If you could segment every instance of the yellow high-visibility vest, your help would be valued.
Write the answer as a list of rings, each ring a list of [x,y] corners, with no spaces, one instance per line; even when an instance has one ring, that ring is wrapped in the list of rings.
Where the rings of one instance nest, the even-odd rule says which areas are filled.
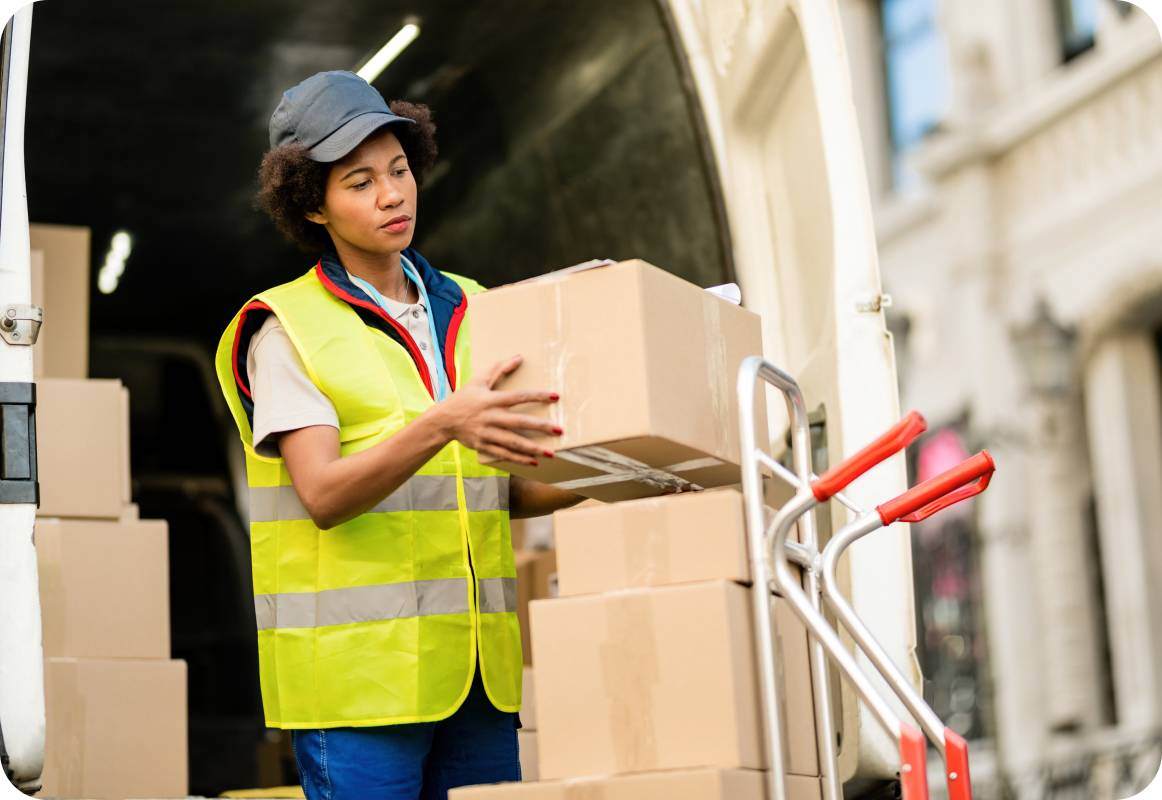
[[[501,711],[519,710],[522,672],[521,638],[516,612],[516,577],[509,525],[507,473],[481,465],[474,451],[453,441],[369,512],[324,532],[315,526],[299,499],[282,459],[260,456],[253,447],[249,390],[245,380],[246,344],[266,314],[275,313],[316,386],[333,402],[339,419],[340,452],[345,456],[368,448],[392,436],[433,404],[430,375],[406,331],[375,305],[365,302],[322,261],[302,277],[257,295],[240,310],[220,338],[215,369],[244,445],[250,496],[250,531],[262,696],[267,726],[290,729],[381,725],[440,720],[451,715],[466,697],[478,662],[489,700]],[[468,380],[470,327],[467,299],[483,287],[463,277],[437,273],[447,295],[458,287],[463,296],[448,327],[446,365],[453,386]]]

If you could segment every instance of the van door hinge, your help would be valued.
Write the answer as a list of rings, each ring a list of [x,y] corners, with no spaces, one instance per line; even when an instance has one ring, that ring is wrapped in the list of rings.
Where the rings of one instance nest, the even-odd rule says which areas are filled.
[[[0,382],[0,504],[39,503],[39,491],[36,446],[36,385],[30,382]]]
[[[877,293],[863,299],[857,300],[855,304],[855,311],[863,313],[877,313],[891,307],[893,303],[891,295],[884,293]]]
[[[31,346],[37,341],[39,330],[43,322],[43,309],[38,306],[23,304],[10,304],[4,308],[3,314],[0,318],[0,337],[10,345],[18,345]]]

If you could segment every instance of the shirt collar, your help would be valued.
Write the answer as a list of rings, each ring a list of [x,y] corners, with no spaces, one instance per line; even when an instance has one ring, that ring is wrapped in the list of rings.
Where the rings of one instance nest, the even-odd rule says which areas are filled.
[[[422,254],[411,247],[401,253],[413,264],[423,283],[431,304],[427,311],[435,317],[438,332],[443,333],[448,319],[457,308],[461,306],[466,298],[463,291],[458,284],[430,265]],[[320,257],[320,268],[339,289],[362,298],[366,295],[350,278],[332,245],[328,244],[322,251]]]
[[[393,319],[402,320],[417,306],[427,312],[427,308],[423,302],[422,296],[414,303],[405,303],[386,296],[381,293],[369,294],[364,288],[360,280],[348,271],[344,270],[351,281],[370,300],[381,306]],[[415,285],[409,280],[409,284]]]

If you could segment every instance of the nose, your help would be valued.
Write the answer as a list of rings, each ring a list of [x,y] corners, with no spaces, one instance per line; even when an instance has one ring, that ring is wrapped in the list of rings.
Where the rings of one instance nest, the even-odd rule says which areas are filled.
[[[404,196],[402,192],[389,181],[385,181],[380,184],[378,196],[378,204],[381,209],[393,208],[403,202]]]

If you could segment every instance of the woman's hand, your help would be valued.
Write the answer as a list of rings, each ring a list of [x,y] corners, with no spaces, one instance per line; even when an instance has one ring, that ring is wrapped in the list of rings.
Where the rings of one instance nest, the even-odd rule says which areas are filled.
[[[476,451],[498,458],[535,467],[539,456],[553,457],[553,453],[517,431],[535,431],[560,436],[564,431],[552,421],[510,411],[513,406],[528,403],[555,403],[560,399],[556,393],[545,391],[498,391],[493,388],[500,379],[516,370],[523,361],[519,355],[506,361],[498,362],[435,406],[431,411],[439,416],[440,424],[449,437]]]
[[[341,456],[338,429],[327,426],[314,426],[287,432],[280,437],[279,445],[294,487],[315,524],[322,529],[331,528],[362,514],[399,487],[454,438],[470,448],[519,463],[535,465],[537,455],[553,455],[515,430],[533,430],[558,435],[563,431],[551,422],[510,411],[511,406],[533,402],[557,402],[557,395],[549,392],[517,391],[501,392],[492,388],[499,379],[517,368],[522,359],[515,357],[490,368],[484,376],[470,382],[382,442],[357,453]]]
[[[509,501],[510,517],[514,519],[534,517],[546,515],[582,502],[585,498],[575,493],[541,482],[512,475],[509,480]]]

